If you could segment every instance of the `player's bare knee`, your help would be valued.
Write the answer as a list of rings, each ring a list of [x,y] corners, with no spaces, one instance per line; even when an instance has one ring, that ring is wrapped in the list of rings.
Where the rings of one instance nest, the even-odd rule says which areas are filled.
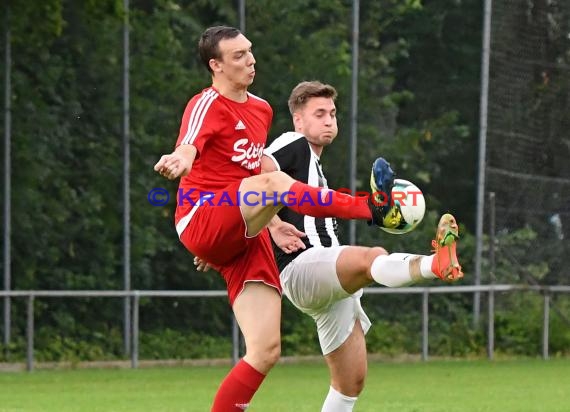
[[[372,265],[376,258],[380,256],[387,256],[388,252],[384,248],[380,247],[372,247],[367,250],[365,258],[362,261],[364,266],[362,270],[370,280],[370,282],[374,280],[372,276],[371,271]]]
[[[388,255],[388,252],[384,248],[380,247],[361,247],[357,249],[358,253],[357,258],[354,263],[356,265],[354,269],[361,273],[369,273],[371,265],[378,256],[384,255]]]
[[[280,357],[281,353],[281,347],[280,342],[277,342],[267,348],[267,361],[271,366],[275,365],[278,361]]]
[[[365,384],[365,374],[362,374],[355,379],[353,390],[355,394],[351,396],[356,396],[360,395],[360,394],[364,388]]]
[[[381,255],[388,255],[388,251],[382,247],[372,247],[369,252],[370,254],[371,260],[373,260],[377,257]]]
[[[281,346],[279,341],[273,341],[275,342],[268,343],[260,347],[248,349],[246,355],[251,364],[262,373],[267,373],[278,361],[280,357],[281,351]]]
[[[364,388],[365,382],[365,373],[353,375],[348,379],[342,379],[336,382],[333,382],[333,386],[337,391],[346,396],[353,397],[358,397]]]

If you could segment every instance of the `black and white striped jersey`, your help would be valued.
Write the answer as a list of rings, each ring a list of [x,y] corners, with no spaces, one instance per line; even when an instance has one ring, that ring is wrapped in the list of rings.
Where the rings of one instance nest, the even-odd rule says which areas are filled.
[[[328,188],[326,179],[323,173],[319,157],[314,153],[305,137],[301,133],[287,132],[277,138],[264,150],[264,154],[273,160],[277,168],[297,180],[312,186]],[[332,218],[317,218],[301,215],[286,207],[277,214],[282,220],[292,224],[298,229],[306,233],[307,237],[303,239],[307,249],[314,246],[322,246],[326,247],[339,245],[336,220]],[[285,253],[273,243],[278,267],[280,271],[304,250],[290,254]]]

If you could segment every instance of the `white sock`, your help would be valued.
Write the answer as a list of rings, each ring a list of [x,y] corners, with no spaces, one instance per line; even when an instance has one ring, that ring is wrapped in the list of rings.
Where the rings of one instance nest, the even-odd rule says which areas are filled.
[[[337,391],[331,386],[329,390],[328,394],[324,402],[321,412],[352,412],[355,403],[358,397],[351,397],[344,395]]]
[[[371,268],[371,274],[373,278],[377,283],[390,287],[400,287],[423,279],[430,279],[435,277],[431,270],[431,264],[434,256],[428,256],[400,253],[393,253],[389,255],[379,255],[373,262]]]
[[[437,277],[431,270],[432,263],[435,255],[432,255],[428,256],[423,256],[423,257],[420,262],[420,269],[422,277],[426,279],[432,279]]]

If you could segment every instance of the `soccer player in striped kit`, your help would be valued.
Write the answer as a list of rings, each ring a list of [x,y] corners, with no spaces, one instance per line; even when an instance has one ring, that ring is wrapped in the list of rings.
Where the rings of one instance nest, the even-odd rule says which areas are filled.
[[[270,223],[269,228],[273,241],[283,292],[295,306],[315,320],[321,348],[330,372],[330,387],[321,412],[350,412],[363,388],[367,369],[365,335],[371,324],[360,303],[362,288],[375,282],[390,287],[405,286],[422,279],[456,280],[463,276],[455,253],[455,241],[459,230],[453,216],[446,214],[441,219],[432,245],[436,253],[430,256],[397,253],[389,254],[381,247],[340,246],[334,218],[317,218],[303,215],[284,207]],[[332,86],[316,81],[299,83],[293,90],[288,101],[295,131],[285,133],[274,140],[264,152],[262,167],[263,172],[283,171],[295,179],[316,187],[328,187],[321,165],[320,159],[324,148],[333,142],[338,132],[335,102],[337,92]]]

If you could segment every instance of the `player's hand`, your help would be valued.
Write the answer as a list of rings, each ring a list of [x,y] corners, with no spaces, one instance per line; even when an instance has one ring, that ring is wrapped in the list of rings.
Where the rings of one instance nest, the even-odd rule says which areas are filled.
[[[172,180],[187,174],[190,171],[191,165],[187,157],[182,154],[175,151],[172,153],[167,155],[163,155],[158,162],[154,165],[154,170],[163,176],[171,180]]]
[[[198,271],[205,272],[209,271],[211,267],[210,264],[209,264],[200,258],[196,256],[195,258],[194,256],[194,263]]]
[[[306,237],[305,233],[298,230],[294,225],[282,221],[277,224],[269,227],[272,239],[281,250],[286,253],[289,254],[296,252],[302,249],[307,249],[301,238]]]

